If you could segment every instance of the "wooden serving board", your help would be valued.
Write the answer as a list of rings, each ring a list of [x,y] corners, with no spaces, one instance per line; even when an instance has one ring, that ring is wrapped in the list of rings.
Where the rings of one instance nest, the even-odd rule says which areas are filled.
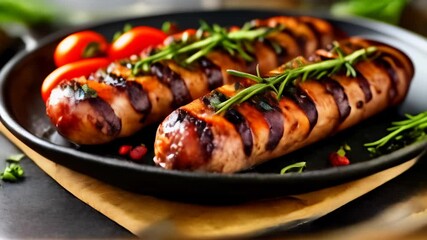
[[[107,184],[57,164],[41,155],[24,144],[0,123],[0,131],[19,148],[43,170],[63,187],[79,199],[138,236],[152,239],[201,238],[244,236],[261,232],[267,229],[283,226],[300,221],[312,220],[320,217],[369,192],[401,174],[415,164],[416,158],[402,164],[356,181],[325,189],[305,194],[285,197],[279,199],[249,202],[243,204],[214,206],[188,204],[179,202],[174,202],[153,197],[129,192]]]

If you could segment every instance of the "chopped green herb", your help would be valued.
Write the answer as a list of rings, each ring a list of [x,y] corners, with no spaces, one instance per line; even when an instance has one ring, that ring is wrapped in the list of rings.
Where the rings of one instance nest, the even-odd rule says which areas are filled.
[[[22,154],[15,154],[17,155],[12,155],[7,158],[6,161],[10,163],[5,167],[4,171],[0,173],[0,179],[7,181],[15,182],[24,177],[24,171],[22,167],[19,163],[19,161],[25,156]]]
[[[347,144],[344,144],[342,147],[345,149],[343,150],[350,151],[351,151],[351,147]]]
[[[298,162],[293,164],[292,164],[285,167],[281,169],[280,174],[285,174],[289,172],[291,171],[289,170],[294,170],[294,171],[292,172],[297,172],[300,173],[303,171],[306,166],[306,162]],[[295,170],[295,168],[297,170],[295,171]]]
[[[341,147],[337,152],[338,155],[341,156],[345,156],[346,154],[346,150],[345,152],[344,148]]]
[[[349,150],[350,152],[351,150],[351,149],[349,145],[347,144],[343,144],[345,145],[342,145],[336,153],[340,156],[345,156]]]

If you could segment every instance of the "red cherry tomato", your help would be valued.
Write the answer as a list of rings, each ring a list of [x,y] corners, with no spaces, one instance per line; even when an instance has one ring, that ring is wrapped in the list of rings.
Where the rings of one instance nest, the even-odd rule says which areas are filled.
[[[62,40],[57,46],[55,50],[54,55],[55,64],[59,67],[69,63],[78,61],[83,59],[96,57],[105,56],[108,48],[108,43],[105,37],[93,31],[83,31],[81,32],[73,33]]]
[[[45,103],[49,96],[51,92],[62,80],[76,78],[74,77],[88,76],[100,68],[107,67],[110,62],[108,58],[89,58],[91,59],[86,59],[66,64],[58,68],[51,73],[47,76],[42,84],[41,91],[42,97]]]
[[[147,47],[155,45],[162,43],[167,36],[164,32],[158,29],[146,26],[138,26],[124,33],[116,40],[111,44],[108,54],[112,60],[125,58],[129,57],[134,54],[138,54]]]

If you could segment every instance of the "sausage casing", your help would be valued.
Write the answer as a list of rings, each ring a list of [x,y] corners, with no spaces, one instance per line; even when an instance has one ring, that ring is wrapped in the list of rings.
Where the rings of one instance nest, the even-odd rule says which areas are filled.
[[[216,50],[211,52],[190,66],[184,67],[172,60],[163,61],[152,64],[148,74],[133,75],[131,70],[132,60],[115,61],[106,69],[101,69],[88,78],[82,77],[74,79],[65,80],[54,89],[46,103],[46,111],[59,133],[71,141],[78,144],[100,144],[109,142],[117,138],[129,136],[146,126],[162,120],[171,112],[180,106],[184,105],[218,87],[236,81],[235,77],[228,75],[225,70],[232,69],[254,73],[258,63],[261,72],[266,73],[287,61],[297,56],[311,54],[318,48],[325,46],[337,38],[337,30],[329,23],[320,19],[309,17],[289,17],[282,16],[261,20],[253,20],[254,27],[273,27],[279,24],[286,26],[283,30],[267,35],[263,41],[256,41],[251,43],[255,61],[248,62],[237,56],[232,56],[227,51]],[[85,85],[97,93],[87,97],[82,89]]]
[[[226,85],[174,111],[159,126],[155,142],[155,161],[159,166],[169,169],[230,173],[246,169],[268,160],[285,154],[317,141],[356,124],[365,119],[389,107],[401,103],[406,96],[414,71],[411,60],[402,52],[393,47],[377,42],[356,38],[350,38],[339,42],[346,53],[371,46],[378,47],[374,58],[355,63],[356,77],[348,76],[344,73],[338,73],[319,79],[309,79],[305,81],[297,81],[295,85],[291,86],[279,100],[272,92],[267,92],[233,107],[222,114],[216,114],[211,99],[224,99],[236,93],[235,85]],[[334,55],[320,49],[312,59],[320,59]],[[282,72],[284,68],[278,68],[274,73]]]

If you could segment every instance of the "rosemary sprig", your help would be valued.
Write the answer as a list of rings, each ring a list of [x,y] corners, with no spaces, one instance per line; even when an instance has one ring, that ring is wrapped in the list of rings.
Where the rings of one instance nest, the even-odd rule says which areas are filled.
[[[319,79],[325,76],[330,76],[340,71],[345,68],[347,76],[356,76],[356,71],[353,66],[358,61],[365,58],[377,50],[377,48],[373,46],[364,49],[360,49],[348,55],[344,55],[337,42],[334,42],[334,51],[337,53],[338,57],[334,59],[331,59],[287,69],[283,73],[270,77],[261,77],[258,71],[257,75],[231,70],[227,70],[228,73],[236,76],[250,79],[256,82],[256,83],[240,91],[235,95],[225,101],[215,105],[216,111],[217,114],[225,111],[235,104],[239,104],[260,93],[270,90],[275,93],[278,99],[280,99],[286,87],[292,82],[297,79],[304,81],[308,79]]]
[[[132,70],[133,74],[137,74],[141,71],[148,72],[151,64],[162,60],[175,59],[180,59],[184,65],[190,64],[201,57],[206,55],[212,50],[217,48],[224,49],[232,55],[238,54],[247,61],[253,61],[251,54],[253,50],[248,43],[264,37],[274,31],[283,29],[283,26],[279,26],[275,28],[267,27],[262,27],[254,29],[251,28],[252,24],[245,24],[241,29],[234,31],[227,31],[227,29],[215,24],[211,26],[202,21],[201,26],[198,30],[193,40],[187,37],[166,46],[152,55],[138,61],[134,66]]]
[[[390,133],[382,138],[376,141],[369,143],[364,144],[365,147],[367,147],[368,151],[375,154],[382,148],[385,147],[395,141],[403,140],[405,138],[410,138],[411,142],[427,139],[427,111],[414,115],[405,114],[406,119],[401,121],[392,122],[392,126],[387,129]]]

